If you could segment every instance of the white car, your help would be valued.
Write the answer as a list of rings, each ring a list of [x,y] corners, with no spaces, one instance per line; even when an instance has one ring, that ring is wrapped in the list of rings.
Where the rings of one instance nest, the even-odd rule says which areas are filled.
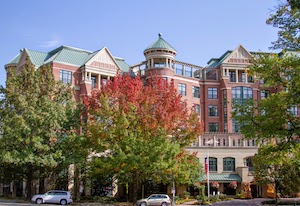
[[[153,194],[148,197],[149,198],[142,199],[137,201],[136,205],[139,206],[150,206],[154,205],[159,206],[166,206],[171,205],[171,200],[169,196],[165,194]]]
[[[38,204],[49,203],[55,203],[63,205],[66,205],[73,202],[72,197],[70,193],[71,192],[60,190],[52,190],[50,191],[49,191],[44,194],[38,194],[34,195],[31,199],[32,201]]]

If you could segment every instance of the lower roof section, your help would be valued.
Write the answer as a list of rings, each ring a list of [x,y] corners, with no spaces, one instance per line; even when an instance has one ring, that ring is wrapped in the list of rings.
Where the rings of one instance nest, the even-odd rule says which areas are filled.
[[[237,174],[209,174],[209,180],[210,182],[215,181],[219,183],[229,183],[234,181],[237,182],[242,182],[242,178]],[[204,174],[200,181],[201,182],[205,182],[207,181],[206,176],[206,174]]]

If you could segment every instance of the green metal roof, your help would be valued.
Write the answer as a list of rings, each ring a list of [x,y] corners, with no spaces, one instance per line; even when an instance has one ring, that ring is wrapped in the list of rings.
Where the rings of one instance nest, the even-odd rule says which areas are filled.
[[[33,64],[38,67],[44,64],[44,62],[46,59],[48,55],[47,53],[41,52],[30,50],[29,50],[25,48],[26,53],[27,52],[30,59]]]
[[[62,46],[50,52],[49,53],[49,57],[45,63],[54,62],[58,62],[70,64],[78,66],[81,66],[86,63],[86,61],[88,58],[92,53],[92,52],[84,50],[66,46]]]
[[[220,58],[213,58],[209,60],[207,64],[208,64],[207,67],[208,68],[214,68],[220,65],[232,52],[232,50],[230,50],[226,51]]]
[[[38,67],[44,64],[46,64],[52,62],[58,62],[66,64],[70,64],[74,65],[79,66],[79,67],[83,65],[99,52],[101,49],[97,51],[93,52],[72,47],[66,46],[61,46],[47,53],[43,52],[35,51],[24,48],[27,53],[31,61],[34,65]],[[116,57],[113,57],[116,61],[118,65],[122,70],[124,72],[128,72],[130,67],[125,61],[124,59]],[[8,64],[16,64],[19,62],[22,52],[22,50],[18,55],[11,60]]]
[[[163,35],[159,34],[158,37],[159,38],[145,49],[145,50],[154,49],[166,49],[176,51],[172,46],[161,37]]]
[[[124,59],[116,57],[114,57],[114,58],[119,66],[122,70],[124,72],[128,72],[130,70],[130,66],[126,63]]]
[[[241,177],[237,174],[209,174],[209,178],[210,182],[214,181],[222,183],[229,183],[233,181],[239,182],[243,182],[242,181]],[[206,175],[205,173],[200,181],[201,182],[206,182]]]
[[[14,57],[8,64],[17,64],[19,62],[21,55],[21,53],[20,53]]]

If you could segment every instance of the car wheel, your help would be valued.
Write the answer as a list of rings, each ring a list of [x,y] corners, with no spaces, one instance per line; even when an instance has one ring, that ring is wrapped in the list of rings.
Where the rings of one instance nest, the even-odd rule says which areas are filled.
[[[39,198],[38,199],[37,198],[35,202],[37,203],[35,204],[42,204],[43,203],[43,199]]]
[[[141,201],[140,206],[147,206],[146,202],[142,202]]]
[[[169,205],[165,202],[164,202],[160,205],[162,206],[166,206]]]
[[[61,205],[67,205],[67,201],[64,199],[63,198],[60,202]]]

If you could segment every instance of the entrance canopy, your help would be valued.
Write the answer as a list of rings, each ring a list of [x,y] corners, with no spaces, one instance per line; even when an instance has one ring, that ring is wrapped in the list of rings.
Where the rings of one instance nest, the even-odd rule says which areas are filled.
[[[210,182],[215,181],[221,183],[229,183],[234,181],[237,182],[242,182],[242,181],[241,177],[237,174],[209,174],[209,180]],[[201,182],[205,183],[206,181],[206,174],[204,174],[200,181]]]

